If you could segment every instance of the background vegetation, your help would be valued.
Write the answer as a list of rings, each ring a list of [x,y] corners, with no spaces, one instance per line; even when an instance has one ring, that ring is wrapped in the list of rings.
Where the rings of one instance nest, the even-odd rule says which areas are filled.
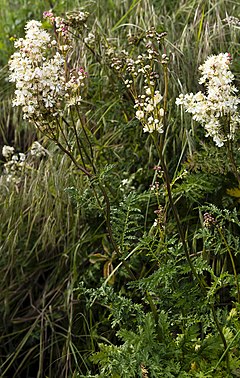
[[[210,139],[205,138],[202,127],[193,122],[190,116],[175,106],[175,100],[179,93],[196,92],[200,88],[198,67],[210,55],[228,51],[233,57],[232,69],[236,77],[235,85],[240,88],[240,25],[229,21],[229,16],[238,17],[240,13],[239,1],[184,0],[180,1],[146,0],[49,1],[49,2],[17,1],[2,1],[0,12],[1,17],[0,42],[1,49],[0,130],[0,145],[14,146],[16,151],[28,154],[33,141],[40,141],[48,152],[43,157],[31,162],[26,170],[20,171],[17,182],[7,182],[4,170],[5,158],[1,155],[0,203],[1,207],[0,254],[1,305],[0,310],[0,374],[3,378],[26,377],[30,378],[85,377],[240,377],[239,236],[239,205],[240,191],[236,173],[240,158],[237,135],[233,151],[236,167],[232,163],[224,147],[218,149]],[[8,60],[14,49],[12,39],[24,36],[24,24],[31,19],[42,20],[42,12],[51,8],[63,18],[67,11],[82,10],[89,12],[88,31],[95,35],[94,45],[90,49],[82,48],[81,40],[76,48],[76,59],[89,73],[88,85],[81,111],[84,115],[94,149],[94,161],[98,169],[96,185],[79,172],[73,162],[51,141],[22,119],[21,109],[11,107],[14,85],[8,82]],[[168,120],[164,143],[164,158],[170,177],[173,202],[180,217],[180,224],[189,253],[190,265],[187,259],[162,174],[153,168],[159,164],[159,156],[150,135],[144,132],[134,113],[134,103],[120,75],[111,65],[106,46],[113,46],[120,55],[123,49],[132,53],[144,51],[144,33],[153,26],[159,33],[167,31],[162,53],[169,55]],[[110,204],[110,221],[114,239],[119,249],[118,255],[109,235],[109,229],[104,211],[105,203],[98,183],[106,188]],[[163,75],[160,71],[159,88],[164,89]],[[151,190],[150,185],[155,184],[159,180],[159,190]],[[206,224],[206,216],[212,217],[212,224]],[[152,227],[156,216],[159,221],[158,227]]]

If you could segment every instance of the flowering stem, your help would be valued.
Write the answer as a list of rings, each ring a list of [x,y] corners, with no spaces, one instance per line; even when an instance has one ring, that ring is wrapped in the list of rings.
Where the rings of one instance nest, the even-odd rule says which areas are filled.
[[[199,277],[193,265],[192,261],[190,257],[189,249],[187,245],[182,227],[179,214],[172,197],[171,182],[168,171],[163,154],[164,142],[165,134],[167,123],[167,110],[168,98],[167,100],[168,94],[168,71],[167,64],[163,64],[164,74],[164,96],[163,100],[164,104],[164,117],[163,122],[164,126],[163,130],[165,131],[161,135],[160,143],[157,147],[159,157],[163,171],[164,180],[166,185],[170,206],[174,215],[178,230],[185,254],[187,260],[193,274],[199,283],[201,287],[205,288],[202,281]]]
[[[159,341],[161,341],[162,336],[160,327],[159,326],[159,318],[156,306],[153,301],[152,298],[152,297],[149,291],[146,291],[146,297],[149,303],[151,310],[152,311],[155,323],[157,334]]]
[[[240,185],[240,175],[237,169],[237,167],[233,152],[233,149],[232,142],[230,139],[228,142],[227,149],[229,158],[233,171],[233,173],[238,182],[239,187]]]
[[[206,284],[204,277],[200,277],[197,272],[193,264],[192,260],[190,256],[192,254],[189,250],[181,223],[179,214],[174,202],[172,195],[171,186],[171,181],[166,163],[163,155],[164,143],[164,139],[166,127],[167,119],[167,101],[168,89],[165,87],[168,87],[168,80],[167,65],[164,65],[164,80],[165,84],[164,99],[164,121],[163,119],[164,126],[164,131],[162,135],[161,134],[160,144],[157,144],[157,148],[161,164],[163,171],[163,175],[166,186],[169,201],[171,210],[172,210],[182,244],[186,259],[188,263],[193,275],[196,279],[203,294],[205,296],[207,295]],[[209,303],[212,313],[215,324],[219,334],[222,340],[226,354],[226,360],[228,371],[229,369],[229,359],[228,346],[217,317],[216,311],[213,303]]]
[[[165,64],[163,65],[164,71],[164,93],[163,100],[164,118],[164,132],[166,129],[166,124],[167,118],[166,116],[167,112],[168,96],[168,68],[167,64]]]

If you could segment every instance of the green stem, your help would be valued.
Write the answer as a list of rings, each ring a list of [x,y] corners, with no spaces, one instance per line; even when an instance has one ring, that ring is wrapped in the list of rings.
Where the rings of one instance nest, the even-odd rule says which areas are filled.
[[[184,235],[178,211],[175,205],[172,197],[171,188],[171,184],[167,168],[160,150],[160,156],[161,164],[164,174],[170,206],[172,210],[177,226],[179,234],[183,247],[186,258],[191,270],[193,275],[197,280],[199,284],[201,290],[204,296],[207,294],[205,281],[203,277],[201,279],[198,275],[190,257],[190,253]],[[222,340],[226,354],[226,360],[228,371],[229,369],[229,354],[227,350],[228,346],[217,317],[216,312],[214,305],[210,302],[210,306],[215,324],[219,334]]]
[[[229,350],[233,343],[240,333],[240,332],[239,330],[229,344],[227,348],[222,355],[216,365],[209,373],[211,373],[215,372],[221,362],[224,358],[226,354]]]
[[[162,338],[162,333],[159,324],[159,318],[156,306],[153,301],[152,298],[151,293],[150,295],[149,291],[146,291],[146,297],[149,303],[151,310],[153,314],[154,319],[157,332],[159,342]]]
[[[235,263],[234,260],[233,255],[229,246],[223,233],[221,228],[219,227],[217,227],[218,231],[227,250],[230,257],[231,262],[234,274],[236,284],[237,292],[238,303],[240,303],[240,291],[238,279],[238,276]]]
[[[69,157],[75,165],[76,167],[90,178],[92,175],[89,171],[80,165],[76,160],[70,151],[69,151],[60,143],[58,139],[53,138],[53,139],[59,147],[65,154],[69,156]]]
[[[94,158],[93,150],[91,141],[90,141],[87,131],[86,132],[84,121],[83,123],[78,107],[77,110],[79,116],[79,120],[81,123],[82,128],[89,145],[90,152],[92,160],[92,164],[93,164]],[[86,129],[89,131],[89,128]],[[94,169],[94,164],[93,167]]]
[[[79,153],[81,157],[82,163],[85,169],[86,169],[86,167],[82,152],[82,150],[80,142],[80,138],[78,136],[76,127],[74,118],[72,114],[72,110],[70,109],[71,118],[73,126],[73,128],[76,140]],[[63,119],[67,126],[68,126],[68,122],[67,122],[64,117]]]
[[[228,147],[227,149],[229,158],[233,171],[233,173],[238,182],[239,187],[240,185],[240,175],[237,169],[237,167],[233,152],[233,149],[232,142],[230,139],[228,142]]]

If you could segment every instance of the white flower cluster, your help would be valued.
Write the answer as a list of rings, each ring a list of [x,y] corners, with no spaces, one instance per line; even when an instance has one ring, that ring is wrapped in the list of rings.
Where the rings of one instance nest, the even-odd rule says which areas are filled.
[[[240,26],[240,19],[236,17],[232,16],[228,16],[227,18],[222,21],[224,21],[228,23],[230,25],[235,26],[239,28]]]
[[[15,148],[7,145],[4,145],[2,149],[2,154],[6,161],[3,166],[3,174],[0,178],[0,184],[3,180],[7,183],[11,183],[18,184],[21,182],[21,178],[24,177],[24,173],[27,169],[31,169],[31,164],[34,162],[33,159],[45,156],[48,152],[39,142],[35,141],[30,148],[28,154],[20,153],[15,153]]]
[[[14,153],[14,147],[9,146],[5,145],[4,145],[2,149],[2,153],[3,157],[4,157],[8,160]]]
[[[57,116],[62,116],[64,111],[65,106],[77,105],[81,100],[80,89],[84,82],[86,74],[82,68],[72,70],[67,73],[67,63],[65,53],[62,53],[56,40],[52,39],[49,33],[42,29],[42,23],[33,20],[28,22],[25,28],[26,32],[25,39],[21,38],[15,42],[15,46],[19,51],[15,52],[10,59],[9,64],[10,73],[9,80],[16,83],[15,97],[13,101],[13,106],[22,106],[23,113],[25,118],[39,126],[55,121]]]
[[[69,26],[71,26],[77,30],[84,28],[85,30],[87,27],[86,22],[89,16],[89,12],[77,11],[66,12],[66,21]]]
[[[163,125],[164,109],[160,105],[161,100],[163,98],[158,90],[155,90],[150,87],[145,87],[145,94],[141,95],[135,101],[134,107],[136,110],[136,118],[140,120],[143,126],[143,131],[151,133],[155,131],[162,133],[163,131]]]
[[[21,181],[20,177],[24,168],[25,168],[26,162],[25,163],[26,157],[24,153],[14,153],[14,147],[4,145],[2,149],[2,154],[5,159],[6,159],[6,163],[4,163],[3,170],[6,183],[8,183],[12,182],[16,184],[17,184]]]
[[[129,64],[127,63],[130,59],[129,57],[129,53],[125,50],[122,50],[118,53],[116,52],[114,47],[107,47],[106,52],[106,56],[108,57],[110,65],[110,67],[119,72],[124,73],[125,66]]]
[[[176,100],[176,105],[183,105],[185,111],[190,113],[193,115],[193,119],[202,124],[207,132],[205,136],[211,136],[218,147],[221,147],[228,140],[233,140],[235,135],[235,131],[240,122],[240,116],[238,111],[238,107],[240,100],[236,95],[237,89],[232,83],[234,79],[234,76],[229,68],[231,61],[231,56],[227,53],[221,53],[217,55],[210,56],[199,68],[202,74],[199,83],[205,85],[206,93],[200,91],[195,94],[191,93],[185,95],[181,94]]]

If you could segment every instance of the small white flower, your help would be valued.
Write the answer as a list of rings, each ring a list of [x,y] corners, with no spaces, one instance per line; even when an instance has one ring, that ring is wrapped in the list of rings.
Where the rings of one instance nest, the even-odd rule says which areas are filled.
[[[150,96],[152,92],[151,93],[151,88],[148,87],[146,90],[146,94],[149,96]]]
[[[165,109],[161,108],[159,110],[159,114],[162,118],[164,115],[164,110]]]
[[[16,154],[12,156],[12,160],[13,162],[17,162],[18,160],[18,156]]]
[[[145,110],[148,112],[152,112],[154,109],[153,104],[152,106],[149,102],[145,107]]]
[[[140,120],[144,118],[144,112],[140,110],[136,111],[136,118],[138,118]]]
[[[159,91],[156,91],[154,95],[154,101],[153,99],[154,102],[155,107],[162,99],[163,98],[160,93]]]
[[[177,99],[176,99],[175,103],[177,106],[182,105],[183,105],[184,101],[184,95],[182,94],[181,93]]]
[[[19,153],[19,160],[22,162],[24,162],[26,157],[24,153]]]

